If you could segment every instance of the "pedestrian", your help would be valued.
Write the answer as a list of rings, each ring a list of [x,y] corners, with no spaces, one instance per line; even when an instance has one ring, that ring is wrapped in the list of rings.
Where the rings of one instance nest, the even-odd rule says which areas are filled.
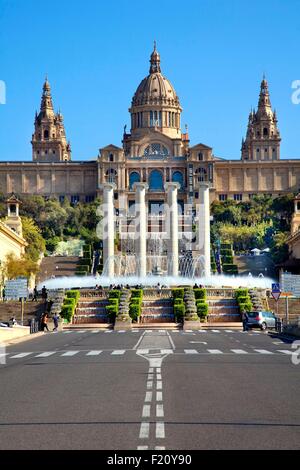
[[[248,319],[248,316],[246,312],[243,312],[242,317],[243,327],[243,331],[247,331],[248,329],[247,323]]]
[[[57,313],[56,312],[53,316],[53,318],[54,326],[53,331],[57,332],[59,321],[59,317]]]
[[[36,301],[37,302],[38,295],[38,291],[36,286],[35,285],[33,292],[33,296],[32,301]]]
[[[46,313],[44,313],[42,317],[41,324],[42,331],[45,332],[45,328],[49,333],[49,329],[47,324],[48,318],[48,314]]]
[[[5,300],[5,288],[3,288],[2,295],[2,299],[4,303]]]
[[[45,302],[47,301],[47,297],[48,295],[47,290],[45,286],[43,286],[42,291],[42,298],[44,301]]]

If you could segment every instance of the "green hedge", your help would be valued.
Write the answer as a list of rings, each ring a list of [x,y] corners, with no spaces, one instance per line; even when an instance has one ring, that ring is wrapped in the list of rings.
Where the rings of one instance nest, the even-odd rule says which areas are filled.
[[[224,257],[228,256],[232,256],[232,249],[222,249],[220,250],[220,254],[223,258],[224,255]]]
[[[200,318],[205,318],[208,314],[208,305],[205,303],[198,303],[197,306],[197,313]]]
[[[143,289],[131,289],[131,297],[136,298],[142,298],[143,296]]]
[[[236,264],[223,264],[222,267],[224,273],[233,274],[238,274],[238,268]]]
[[[206,289],[204,288],[195,288],[194,291],[195,295],[195,299],[197,300],[202,299],[206,299]]]
[[[184,288],[174,288],[172,289],[173,299],[179,299],[177,298],[183,299],[184,297]]]
[[[70,290],[66,292],[66,297],[69,298],[73,298],[77,301],[76,302],[79,300],[80,296],[80,291],[76,290]]]
[[[252,303],[253,302],[249,301],[245,303],[240,303],[239,305],[240,311],[241,313],[245,311],[248,312],[252,310],[253,306],[252,307]]]
[[[137,303],[131,303],[129,309],[129,314],[133,321],[137,321],[138,317],[140,317],[141,313],[141,305]]]
[[[60,316],[65,319],[69,322],[70,322],[73,316],[74,312],[74,307],[71,305],[63,305],[61,308]]]
[[[117,298],[109,298],[109,305],[114,305],[118,306],[119,304],[119,299]]]
[[[121,291],[119,290],[113,290],[109,292],[109,299],[120,299],[121,293]]]
[[[225,243],[221,243],[220,246],[220,250],[232,250],[232,244]]]
[[[178,321],[182,320],[184,318],[185,312],[185,306],[183,303],[182,305],[176,304],[178,305],[174,305],[174,310],[175,320]]]
[[[180,298],[177,298],[173,299],[173,302],[174,306],[177,305],[184,305],[184,300]]]
[[[236,299],[240,297],[249,297],[249,292],[247,288],[240,288],[235,291],[235,295]]]
[[[141,306],[142,304],[142,298],[138,297],[131,297],[130,302],[130,304],[136,304]]]
[[[225,255],[227,256],[222,256],[222,260],[221,258],[222,264],[233,264],[233,256],[231,255]]]
[[[116,305],[108,305],[104,308],[106,308],[106,312],[112,321],[114,320],[117,315],[118,311],[118,306]]]

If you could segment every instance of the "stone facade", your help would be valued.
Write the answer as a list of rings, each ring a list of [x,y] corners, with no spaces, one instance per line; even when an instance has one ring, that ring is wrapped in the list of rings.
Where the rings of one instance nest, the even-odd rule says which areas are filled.
[[[131,117],[131,128],[129,133],[125,127],[121,146],[109,145],[100,149],[98,157],[91,161],[71,161],[71,146],[67,141],[61,113],[54,113],[50,86],[48,80],[44,83],[40,113],[36,114],[34,132],[32,139],[33,162],[0,162],[0,192],[7,194],[14,192],[21,196],[25,194],[39,194],[47,197],[56,196],[62,200],[67,196],[74,204],[80,200],[89,202],[97,195],[101,197],[103,184],[109,182],[116,183],[115,204],[119,208],[121,199],[128,205],[134,202],[133,183],[138,182],[148,183],[149,188],[146,196],[147,202],[153,208],[166,201],[165,184],[174,181],[179,183],[178,200],[182,204],[186,203],[195,204],[199,203],[199,187],[201,182],[206,181],[210,183],[210,199],[224,200],[232,198],[238,201],[247,200],[257,194],[270,194],[274,196],[291,192],[298,193],[300,188],[300,159],[280,159],[280,134],[278,129],[276,113],[272,111],[267,81],[263,79],[261,86],[257,111],[251,111],[245,140],[242,140],[241,160],[228,160],[215,156],[212,148],[201,143],[191,147],[187,130],[181,132],[181,105],[173,86],[161,73],[160,56],[155,47],[150,59],[150,72],[142,81],[135,92],[129,110]]]

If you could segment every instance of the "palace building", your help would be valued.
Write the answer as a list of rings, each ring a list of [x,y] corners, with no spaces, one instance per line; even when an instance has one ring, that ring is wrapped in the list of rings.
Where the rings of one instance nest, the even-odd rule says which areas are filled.
[[[54,112],[50,86],[48,79],[44,82],[40,111],[36,113],[32,141],[32,161],[12,162],[0,162],[0,192],[7,194],[14,192],[20,197],[27,194],[37,194],[47,197],[54,196],[62,200],[68,197],[73,204],[79,201],[91,202],[96,196],[102,196],[102,185],[106,182],[114,182],[116,186],[114,206],[118,207],[120,198],[125,198],[129,206],[134,199],[133,185],[137,182],[144,182],[148,184],[147,203],[154,207],[164,202],[166,197],[164,186],[166,182],[179,182],[178,203],[196,204],[199,197],[199,183],[205,181],[210,183],[210,199],[223,201],[231,198],[237,201],[245,201],[257,194],[269,194],[273,196],[293,192],[298,193],[300,188],[300,159],[280,159],[280,144],[281,140],[276,113],[271,106],[268,84],[266,78],[262,79],[257,109],[250,112],[246,136],[242,141],[241,160],[228,160],[214,155],[212,147],[200,143],[191,147],[188,132],[181,131],[181,103],[171,82],[162,74],[160,56],[155,46],[150,58],[150,66],[149,73],[141,82],[134,93],[129,110],[131,118],[129,133],[125,126],[121,147],[112,144],[100,149],[98,157],[89,161],[77,161],[71,159],[71,146],[67,141],[62,114]]]

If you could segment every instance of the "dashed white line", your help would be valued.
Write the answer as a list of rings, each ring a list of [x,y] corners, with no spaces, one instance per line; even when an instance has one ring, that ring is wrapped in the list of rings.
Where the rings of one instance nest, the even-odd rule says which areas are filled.
[[[63,354],[60,356],[73,356],[79,353],[79,351],[68,351]]]
[[[273,352],[263,349],[255,349],[253,350],[261,354],[273,354]]]
[[[148,423],[142,422],[141,424],[139,438],[142,439],[147,439],[149,437],[150,423]]]
[[[291,355],[294,353],[292,351],[288,350],[278,350],[276,351],[280,352],[284,354],[288,354]]]
[[[156,376],[157,380],[161,380],[161,374],[157,374],[157,378]]]
[[[163,401],[163,397],[162,392],[157,391],[156,394],[156,400],[157,402],[162,401]]]
[[[198,354],[198,351],[194,349],[186,349],[183,351],[187,354]]]
[[[161,349],[161,354],[173,354],[173,350],[171,349]]]
[[[240,349],[231,349],[231,351],[237,354],[248,354],[248,352],[244,350]]]
[[[123,355],[125,352],[125,350],[115,350],[110,354],[113,355]]]
[[[162,381],[157,381],[156,385],[156,389],[158,390],[162,390]]]
[[[96,356],[101,354],[102,352],[102,350],[93,350],[89,352],[85,355],[90,356]]]
[[[208,349],[207,351],[211,354],[223,354],[223,352],[217,349]]]
[[[218,330],[210,330],[215,333],[220,333],[220,331]]]
[[[156,407],[156,416],[159,417],[164,417],[164,412],[163,405],[161,404],[157,404]]]
[[[151,406],[149,405],[144,405],[143,408],[142,414],[142,418],[146,418],[150,417],[150,410]]]
[[[149,350],[147,349],[139,349],[135,352],[138,354],[142,354],[140,355],[144,354],[148,354],[149,352]]]
[[[147,402],[151,402],[152,400],[152,392],[147,391],[146,393],[145,400],[143,401]]]
[[[31,352],[27,352],[25,353],[20,353],[10,357],[13,358],[17,358],[15,359],[19,358],[22,358],[30,355],[31,354],[33,353]]]
[[[147,389],[152,389],[153,385],[153,381],[148,381],[147,384]]]
[[[162,422],[157,422],[156,425],[156,438],[165,438],[165,430],[164,423]]]
[[[138,445],[137,450],[148,450],[148,446],[139,446]]]
[[[56,353],[58,351],[54,351],[50,352],[50,351],[48,352],[44,352],[35,356],[36,357],[48,357]]]

